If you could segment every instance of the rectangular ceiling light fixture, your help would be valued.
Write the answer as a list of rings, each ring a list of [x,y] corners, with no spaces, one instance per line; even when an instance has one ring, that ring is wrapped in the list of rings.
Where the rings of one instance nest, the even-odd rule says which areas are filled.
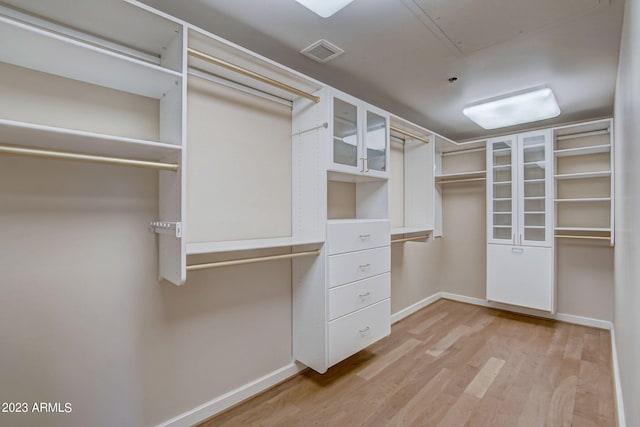
[[[327,18],[331,16],[346,6],[354,0],[296,0],[296,1],[323,18]]]
[[[462,110],[464,115],[485,129],[494,129],[542,120],[556,117],[561,113],[551,88],[543,87],[483,101],[467,107]]]

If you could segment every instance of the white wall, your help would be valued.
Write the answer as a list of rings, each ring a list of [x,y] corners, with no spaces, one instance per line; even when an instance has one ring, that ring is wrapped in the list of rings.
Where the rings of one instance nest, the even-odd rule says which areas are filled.
[[[626,0],[621,50],[615,101],[616,160],[616,232],[615,265],[615,326],[619,363],[627,425],[632,426],[640,426],[640,406],[637,401],[640,393],[640,312],[640,249],[637,245],[640,240],[640,65],[640,0]]]

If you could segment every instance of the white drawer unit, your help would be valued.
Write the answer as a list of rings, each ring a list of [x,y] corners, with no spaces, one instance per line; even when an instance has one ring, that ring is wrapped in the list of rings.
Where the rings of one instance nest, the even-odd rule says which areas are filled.
[[[327,223],[327,238],[328,254],[331,255],[385,246],[390,245],[390,222],[386,220],[364,220],[355,222],[352,220],[338,220]]]
[[[329,263],[328,267],[329,273],[329,287],[332,287],[360,280],[390,271],[390,246],[354,252],[338,255],[329,256]]]
[[[386,299],[390,298],[390,273],[386,273],[376,276],[352,283],[332,288],[329,291],[329,319],[332,320]]]
[[[373,305],[354,312],[345,316],[329,322],[329,366],[333,365],[341,361],[372,344],[382,338],[390,334],[390,299],[386,299]]]

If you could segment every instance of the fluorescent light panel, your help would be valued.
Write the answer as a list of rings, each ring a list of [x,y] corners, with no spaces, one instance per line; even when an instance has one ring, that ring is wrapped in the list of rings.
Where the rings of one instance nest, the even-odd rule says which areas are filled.
[[[327,18],[331,16],[346,6],[354,0],[296,0],[296,1],[323,18]]]
[[[560,109],[550,88],[543,88],[517,94],[511,96],[490,100],[483,103],[470,106],[463,109],[463,114],[470,119],[485,129],[494,129],[542,120],[555,117],[560,114]]]

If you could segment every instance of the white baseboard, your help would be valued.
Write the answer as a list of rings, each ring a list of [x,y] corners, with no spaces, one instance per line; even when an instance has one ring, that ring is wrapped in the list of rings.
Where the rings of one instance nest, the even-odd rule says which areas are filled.
[[[553,314],[546,312],[528,308],[499,303],[491,302],[483,299],[445,292],[441,292],[441,297],[447,299],[471,304],[513,312],[526,315],[545,318],[585,326],[608,330],[612,330],[612,323],[609,321],[597,319],[562,313],[557,313]]]
[[[391,315],[391,325],[407,317],[425,307],[435,302],[441,298],[441,292],[436,292],[436,293],[405,308]]]
[[[610,333],[611,337],[612,355],[612,371],[614,383],[614,389],[617,415],[618,427],[626,427],[626,420],[623,400],[618,361],[616,340],[615,333],[615,327],[612,327]]]
[[[302,364],[292,363],[269,373],[264,376],[213,399],[193,409],[179,415],[158,425],[160,427],[187,427],[203,421],[249,398],[282,382],[306,369]]]

